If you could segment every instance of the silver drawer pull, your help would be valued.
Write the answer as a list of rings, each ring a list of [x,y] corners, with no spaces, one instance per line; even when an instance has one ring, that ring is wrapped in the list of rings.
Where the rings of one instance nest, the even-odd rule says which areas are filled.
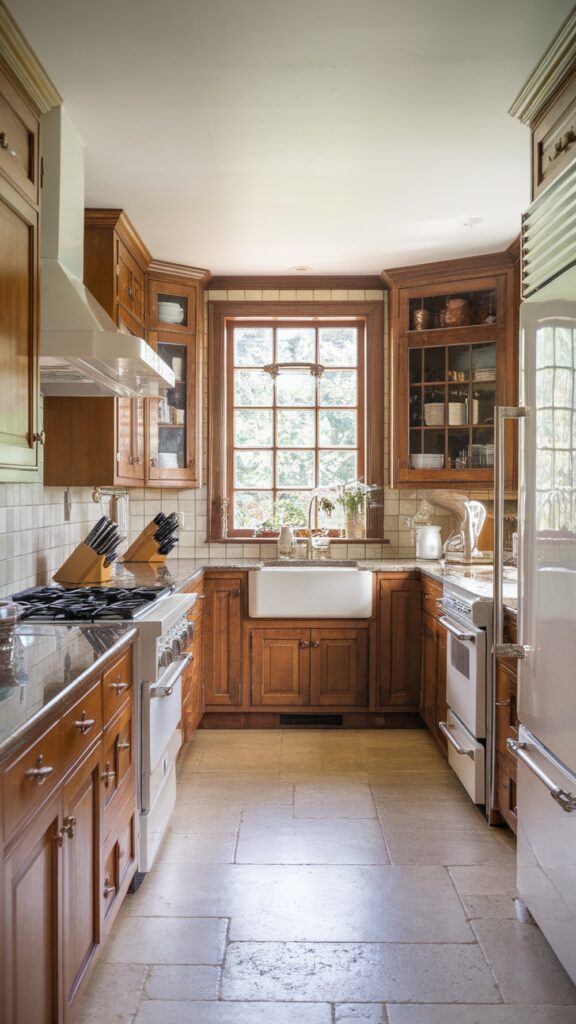
[[[122,751],[130,749],[131,745],[129,741],[122,741],[117,743],[117,750]]]
[[[552,798],[561,806],[563,810],[569,813],[576,810],[576,797],[571,793],[560,788],[529,755],[526,749],[526,744],[520,741],[509,738],[507,741],[507,746],[508,750],[524,763],[543,784],[549,791]]]
[[[108,897],[116,892],[116,886],[112,885],[108,877],[106,877],[104,886],[103,893],[104,898],[108,898]]]
[[[461,746],[450,731],[446,722],[440,721],[438,724],[441,731],[458,754],[467,756],[473,759],[474,757],[474,750],[469,748],[465,748]]]
[[[31,778],[35,779],[37,785],[42,785],[46,780],[55,770],[53,766],[44,766],[44,759],[43,755],[39,755],[37,759],[37,765],[35,768],[29,769],[25,772],[25,777]]]
[[[462,642],[475,642],[475,635],[472,633],[464,632],[458,628],[453,626],[450,621],[443,616],[439,618],[440,623],[457,639]]]
[[[105,769],[101,776],[102,781],[104,782],[106,789],[111,781],[116,778],[116,772],[110,768],[110,762],[106,762]]]
[[[73,722],[74,728],[78,729],[83,735],[89,731],[96,723],[96,719],[87,719],[85,716],[85,712],[80,719]]]
[[[114,682],[109,684],[110,688],[115,691],[116,694],[119,695],[129,688],[129,684],[125,682]]]

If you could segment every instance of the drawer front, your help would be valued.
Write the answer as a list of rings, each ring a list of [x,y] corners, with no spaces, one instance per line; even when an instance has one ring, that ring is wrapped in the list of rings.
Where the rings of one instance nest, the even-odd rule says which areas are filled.
[[[517,832],[517,801],[516,778],[516,765],[512,766],[508,760],[497,754],[496,763],[496,790],[497,808],[505,822],[516,835]]]
[[[38,203],[38,122],[15,91],[5,76],[0,73],[0,170],[31,202]]]
[[[62,775],[60,722],[56,724],[4,770],[3,783],[4,831],[5,838],[9,836],[16,828],[35,808],[40,806],[46,797],[60,780]]]
[[[101,898],[102,919],[106,922],[115,904],[116,899],[120,886],[120,869],[119,846],[118,840],[112,840],[104,855],[100,894]]]
[[[101,777],[102,793],[102,802],[108,815],[111,803],[127,778],[132,775],[132,768],[134,756],[133,745],[133,725],[132,706],[130,703],[109,728],[103,734],[103,751]]]
[[[441,613],[440,603],[443,595],[443,584],[422,574],[421,579],[421,604],[422,610],[438,618]]]
[[[132,650],[125,653],[103,676],[103,699],[104,725],[108,724],[115,714],[124,706],[131,695],[133,682],[132,673]]]
[[[119,240],[117,251],[117,275],[118,301],[140,321],[144,323],[144,298],[145,294],[144,281],[144,273],[137,262],[126,247]]]
[[[576,75],[565,86],[535,129],[533,135],[533,191],[535,197],[568,167],[576,155]]]
[[[135,838],[136,830],[135,814],[133,814],[120,836],[118,843],[119,875],[120,885],[123,882],[129,869],[135,860],[136,854]]]
[[[78,702],[67,712],[62,721],[62,760],[63,769],[65,773],[102,731],[102,712],[101,683],[99,682]]]

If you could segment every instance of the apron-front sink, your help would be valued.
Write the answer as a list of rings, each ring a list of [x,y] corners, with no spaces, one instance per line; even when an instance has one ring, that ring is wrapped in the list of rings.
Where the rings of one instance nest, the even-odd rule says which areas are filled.
[[[372,615],[372,571],[346,567],[315,566],[311,565],[302,567],[286,566],[265,567],[249,572],[249,613],[251,617],[298,618],[366,618]]]

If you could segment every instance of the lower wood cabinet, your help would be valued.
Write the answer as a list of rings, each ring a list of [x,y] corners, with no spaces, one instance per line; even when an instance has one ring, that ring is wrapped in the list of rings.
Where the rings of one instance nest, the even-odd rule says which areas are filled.
[[[249,627],[251,705],[259,706],[290,707],[294,706],[331,707],[366,707],[368,702],[368,627],[347,628],[338,626],[306,628],[285,624],[281,627]]]
[[[206,706],[240,706],[242,698],[242,600],[245,574],[207,574],[204,581],[205,613],[203,644],[203,671],[205,700]]]
[[[420,652],[419,645],[421,613],[420,608],[420,577],[414,573],[399,573],[378,574],[377,585],[379,641],[378,646],[377,691],[377,705],[379,710],[394,710],[417,711],[419,707],[420,679]]]
[[[136,809],[133,752],[134,727],[131,685],[123,694],[124,703],[107,716],[103,684],[120,672],[132,679],[130,653],[121,656],[102,676],[88,680],[81,699],[71,697],[58,719],[39,729],[10,754],[0,768],[0,779],[3,805],[0,868],[3,912],[0,934],[0,1020],[6,1024],[70,1024],[74,1016],[74,1001],[126,891],[136,867]]]
[[[511,659],[498,659],[496,663],[494,730],[495,754],[495,774],[494,799],[496,811],[515,834],[517,830],[516,790],[517,761],[508,750],[506,744],[507,738],[518,739],[517,696],[517,662]],[[516,624],[505,617],[505,637],[507,642],[516,643]]]
[[[439,728],[439,721],[446,721],[447,706],[446,701],[446,631],[438,619],[426,612],[422,612],[420,641],[421,647],[421,669],[420,714],[430,731],[444,751],[446,751],[446,740]]]

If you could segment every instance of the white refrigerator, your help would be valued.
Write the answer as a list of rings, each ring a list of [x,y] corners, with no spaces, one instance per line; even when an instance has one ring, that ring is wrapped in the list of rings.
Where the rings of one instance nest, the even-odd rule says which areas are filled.
[[[521,305],[520,369],[520,415],[524,428],[520,431],[519,552],[519,689],[518,698],[519,740],[507,742],[518,758],[517,803],[518,825],[517,882],[520,895],[571,977],[576,981],[576,266],[555,275],[552,281],[532,284],[532,293]],[[529,247],[535,236],[524,229],[525,258],[529,273],[535,252]],[[546,252],[546,222],[540,224],[541,249]],[[576,244],[572,252],[576,263]]]

